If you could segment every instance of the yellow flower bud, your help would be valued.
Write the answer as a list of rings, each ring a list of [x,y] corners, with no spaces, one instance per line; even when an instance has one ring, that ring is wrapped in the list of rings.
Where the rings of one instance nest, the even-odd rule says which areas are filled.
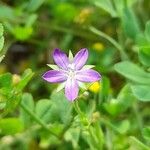
[[[100,119],[100,113],[98,112],[94,112],[92,115],[91,122],[95,123],[97,121]]]
[[[100,84],[97,80],[97,82],[94,82],[89,88],[90,91],[94,93],[98,93],[100,89]]]
[[[98,42],[93,44],[93,49],[94,49],[99,52],[103,51],[104,49],[104,45],[102,43]]]
[[[15,85],[19,83],[21,79],[19,75],[15,74],[14,73],[12,80],[13,85]]]

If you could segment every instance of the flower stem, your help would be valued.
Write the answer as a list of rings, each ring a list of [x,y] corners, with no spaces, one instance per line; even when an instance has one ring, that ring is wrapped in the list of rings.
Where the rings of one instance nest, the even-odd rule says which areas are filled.
[[[80,118],[82,123],[85,124],[89,125],[87,124],[89,124],[87,117],[86,119],[86,116],[81,110],[78,104],[78,100],[77,100],[73,102],[73,105],[75,110],[78,114]]]
[[[96,34],[106,39],[111,43],[119,50],[122,60],[124,60],[128,59],[128,57],[126,53],[125,54],[124,50],[120,44],[112,38],[103,32],[99,30],[92,26],[89,27],[90,31],[91,31]]]
[[[29,107],[25,107],[27,106],[22,103],[20,103],[20,107],[29,115],[37,122],[40,126],[51,134],[58,138],[58,136],[50,130],[44,122],[39,118],[29,109],[27,108]]]

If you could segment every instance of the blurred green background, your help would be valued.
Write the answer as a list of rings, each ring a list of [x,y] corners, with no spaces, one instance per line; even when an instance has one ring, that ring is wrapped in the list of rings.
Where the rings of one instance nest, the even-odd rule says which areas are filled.
[[[0,120],[0,150],[26,150],[53,149],[68,150],[72,149],[91,150],[148,150],[150,146],[150,68],[150,0],[66,0],[0,0],[0,22],[4,27],[4,35],[5,40],[3,49],[0,52],[0,59],[5,55],[0,65],[0,111],[1,115]],[[80,116],[75,110],[73,106],[65,98],[63,92],[56,93],[57,84],[50,84],[44,81],[41,77],[44,72],[50,69],[46,64],[53,63],[52,53],[55,48],[59,48],[68,54],[70,49],[74,54],[82,48],[87,48],[89,51],[89,58],[87,64],[94,65],[96,70],[102,74],[102,80],[93,84],[86,92],[81,91],[82,96],[79,100],[79,105],[85,116],[83,121]]]

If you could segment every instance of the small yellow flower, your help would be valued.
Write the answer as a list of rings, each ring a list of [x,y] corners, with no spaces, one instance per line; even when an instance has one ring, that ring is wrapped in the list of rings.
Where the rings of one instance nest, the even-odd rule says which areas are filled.
[[[89,88],[90,91],[94,93],[98,93],[100,89],[100,84],[97,80],[97,82],[94,82]]]
[[[99,52],[103,51],[104,49],[104,45],[102,43],[98,42],[97,42],[93,44],[93,49],[94,49]]]

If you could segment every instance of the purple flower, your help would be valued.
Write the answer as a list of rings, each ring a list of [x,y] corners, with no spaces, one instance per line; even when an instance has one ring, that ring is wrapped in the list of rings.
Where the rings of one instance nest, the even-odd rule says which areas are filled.
[[[55,49],[53,55],[54,63],[55,61],[56,65],[48,65],[55,70],[50,70],[46,72],[43,76],[43,79],[51,83],[61,83],[59,89],[61,89],[65,88],[65,94],[68,100],[72,101],[76,99],[78,95],[79,90],[79,86],[82,87],[83,87],[83,82],[94,82],[98,80],[100,80],[101,77],[100,74],[92,69],[90,69],[94,66],[90,65],[85,65],[86,62],[88,58],[88,50],[85,48],[83,48],[76,54],[74,58],[71,52],[69,52],[69,59],[66,54],[58,49]]]

